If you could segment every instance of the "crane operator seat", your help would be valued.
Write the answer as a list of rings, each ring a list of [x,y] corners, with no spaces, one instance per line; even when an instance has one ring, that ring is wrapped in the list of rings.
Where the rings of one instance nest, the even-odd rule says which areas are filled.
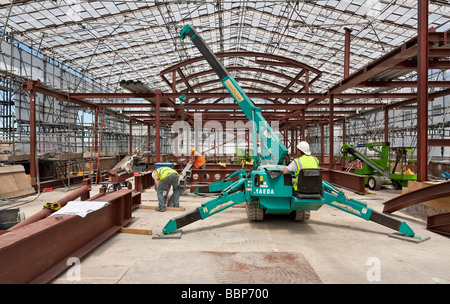
[[[300,199],[321,199],[323,195],[322,176],[320,168],[315,169],[304,169],[300,170],[299,175],[297,188],[297,192],[294,193],[294,196]]]

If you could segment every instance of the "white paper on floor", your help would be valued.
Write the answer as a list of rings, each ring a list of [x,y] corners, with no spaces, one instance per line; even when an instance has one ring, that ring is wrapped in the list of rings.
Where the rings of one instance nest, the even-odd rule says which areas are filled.
[[[69,201],[66,205],[59,210],[53,213],[51,216],[60,215],[78,215],[84,218],[87,214],[93,212],[102,208],[110,204],[109,202],[93,201]]]

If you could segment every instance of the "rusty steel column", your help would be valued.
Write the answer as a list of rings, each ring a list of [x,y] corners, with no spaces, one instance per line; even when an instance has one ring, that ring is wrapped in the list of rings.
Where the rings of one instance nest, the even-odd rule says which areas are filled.
[[[384,107],[384,138],[385,142],[389,142],[389,128],[388,130],[389,124],[389,111],[388,107]]]
[[[334,153],[334,97],[332,94],[330,97],[330,115],[329,134],[329,168],[332,169],[334,168],[334,161],[333,157]]]
[[[176,93],[176,71],[175,69],[172,73],[172,92]]]
[[[30,92],[30,113],[29,111],[30,119],[30,172],[31,184],[34,185],[36,184],[37,173],[36,175],[37,170],[36,165],[39,166],[39,161],[37,160],[36,149],[36,91],[33,86],[33,88]]]
[[[295,141],[294,139],[295,143],[294,151],[293,155],[296,156],[297,154],[297,149],[296,147],[298,142],[299,132],[298,124],[295,129]]]
[[[306,125],[305,114],[305,110],[303,110],[301,111],[302,115],[301,130],[301,136],[300,140],[305,141],[305,133]]]
[[[346,142],[346,119],[344,116],[343,120],[343,124],[342,131],[343,131],[342,140],[343,146]]]
[[[93,152],[98,151],[98,138],[99,140],[98,131],[98,116],[99,108],[96,108],[95,110],[95,114],[94,119],[95,119],[94,123],[93,136],[94,137],[93,140]],[[100,157],[100,153],[98,153],[98,158]]]
[[[133,152],[132,151],[132,142],[133,138],[132,131],[132,119],[130,119],[129,124],[129,153],[131,156]]]
[[[294,155],[295,151],[296,142],[295,139],[295,127],[291,127],[291,155]]]
[[[324,164],[324,124],[322,123],[320,124],[321,128],[321,150],[320,163]]]
[[[309,72],[308,69],[305,73],[305,83],[304,87],[305,89],[305,93],[309,93],[309,84],[310,86],[309,79]],[[309,98],[305,98],[305,104],[308,104],[309,102]],[[303,115],[304,113],[306,111],[303,111]],[[302,127],[303,129],[303,124]]]
[[[150,153],[151,155],[151,148],[150,144],[151,140],[151,128],[150,124],[147,124],[147,141],[147,149],[148,153],[147,160],[147,171],[150,167],[151,159]]]
[[[345,30],[345,40],[344,59],[344,79],[346,79],[349,75],[350,57],[350,34],[352,30],[348,28],[344,28]]]
[[[156,107],[156,113],[155,111],[156,116],[155,127],[155,144],[156,148],[155,155],[155,162],[160,162],[160,104],[162,91],[160,90],[156,90],[154,91],[155,95]]]
[[[288,119],[287,119],[284,126],[284,143],[287,148],[289,146],[288,143],[289,142],[288,137]]]
[[[418,0],[418,41],[417,64],[417,78],[418,82],[417,99],[417,147],[418,181],[426,181],[428,178],[428,168],[427,164],[428,156],[427,150],[428,146],[428,68],[428,0]]]

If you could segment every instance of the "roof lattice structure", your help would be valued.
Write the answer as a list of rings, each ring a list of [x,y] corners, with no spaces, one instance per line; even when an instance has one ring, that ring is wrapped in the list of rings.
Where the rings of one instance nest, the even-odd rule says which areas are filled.
[[[14,1],[12,5],[7,1],[0,1],[0,27],[13,35],[15,39],[33,47],[48,56],[65,63],[106,85],[120,90],[119,81],[126,79],[139,80],[151,89],[159,89],[170,92],[174,89],[160,76],[161,71],[183,61],[197,57],[199,53],[190,41],[182,41],[178,34],[183,25],[188,23],[196,27],[214,52],[257,52],[285,57],[308,65],[322,72],[321,77],[309,88],[310,92],[324,92],[343,78],[345,27],[351,29],[351,58],[350,73],[359,69],[417,35],[417,0],[379,1],[375,0],[331,1],[235,1],[221,0],[185,1],[181,0],[163,1],[89,1],[57,0],[53,1]],[[450,31],[450,3],[436,0],[429,3],[429,26],[440,32]],[[256,79],[267,75],[254,70],[239,71],[239,67],[258,68],[250,58],[236,56],[223,59],[226,67],[231,69],[234,77]],[[261,91],[267,87],[263,81],[277,81],[282,88],[289,84],[289,80],[273,76],[242,86],[251,86]],[[290,67],[274,66],[272,71],[295,77],[300,70]],[[185,76],[200,72],[206,66],[183,66]],[[207,74],[194,81],[203,82],[216,79],[214,74]],[[214,84],[193,90],[214,89]]]

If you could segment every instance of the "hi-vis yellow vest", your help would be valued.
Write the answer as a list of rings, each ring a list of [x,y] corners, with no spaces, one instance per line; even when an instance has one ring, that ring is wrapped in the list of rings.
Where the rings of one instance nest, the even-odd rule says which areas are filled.
[[[158,175],[158,179],[161,180],[162,180],[169,175],[175,173],[178,175],[179,175],[177,171],[169,167],[161,167],[156,170]]]
[[[293,161],[295,161],[297,166],[297,170],[295,172],[296,178],[293,187],[296,192],[298,188],[298,180],[299,174],[301,169],[308,169],[313,168],[311,169],[319,168],[319,162],[317,158],[313,156],[309,155],[304,155],[299,158],[297,158]]]
[[[206,161],[204,157],[203,158],[202,154],[197,151],[194,151],[194,156],[197,156],[197,158],[194,163],[195,168],[199,169],[200,168],[206,163]]]

